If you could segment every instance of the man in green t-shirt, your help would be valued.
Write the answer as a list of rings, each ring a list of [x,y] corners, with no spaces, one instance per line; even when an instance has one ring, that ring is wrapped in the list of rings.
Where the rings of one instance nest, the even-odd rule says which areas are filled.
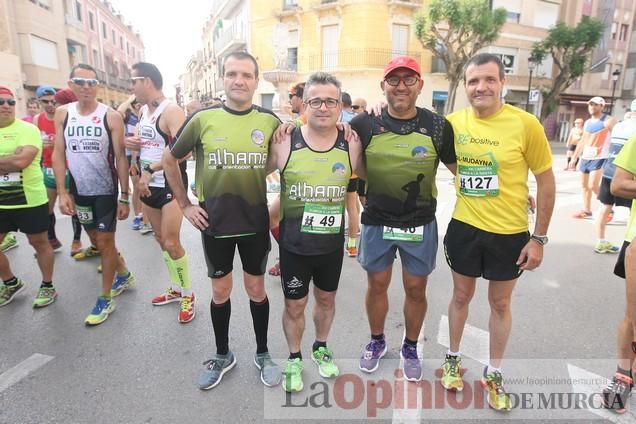
[[[633,386],[633,377],[636,355],[636,243],[633,242],[636,237],[636,200],[632,204],[627,233],[614,270],[615,275],[625,279],[626,289],[626,308],[624,318],[619,324],[617,337],[618,355],[617,369],[610,384],[603,391],[603,406],[621,414],[627,410]],[[611,185],[611,191],[612,195],[628,199],[636,199],[636,136],[633,136],[625,145],[613,162],[616,169]]]
[[[262,382],[267,386],[278,385],[281,380],[280,368],[272,361],[267,344],[269,304],[264,285],[264,276],[270,245],[266,189],[266,168],[269,142],[280,121],[272,112],[254,105],[251,100],[258,85],[258,66],[254,57],[244,52],[233,52],[226,57],[223,68],[224,89],[228,100],[223,104],[201,110],[189,117],[171,148],[165,151],[163,157],[164,172],[185,217],[200,230],[209,276],[212,280],[212,295],[210,311],[217,349],[216,355],[207,361],[199,379],[199,388],[203,390],[211,389],[220,383],[222,376],[236,365],[236,358],[229,348],[228,334],[231,311],[230,295],[233,287],[232,269],[235,251],[238,247],[243,269],[243,282],[250,301],[250,307],[257,346],[254,362],[259,369]],[[184,189],[178,161],[193,152],[196,160],[195,183],[199,204],[191,204]]]
[[[0,86],[0,242],[4,239],[7,233],[18,230],[26,234],[30,244],[35,248],[38,265],[42,274],[42,284],[33,303],[34,308],[44,307],[54,302],[57,296],[52,280],[54,257],[53,249],[48,241],[47,232],[49,223],[48,210],[48,200],[40,166],[42,143],[39,131],[34,125],[15,119],[15,109],[16,101],[12,91],[8,87]],[[25,283],[13,274],[7,256],[0,251],[0,278],[4,282],[0,287],[0,306],[6,306],[25,287]]]

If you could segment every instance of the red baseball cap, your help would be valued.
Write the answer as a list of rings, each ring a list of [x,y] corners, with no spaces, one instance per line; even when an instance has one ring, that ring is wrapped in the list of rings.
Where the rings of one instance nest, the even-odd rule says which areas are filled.
[[[399,68],[405,68],[411,70],[421,76],[421,71],[418,62],[414,59],[408,56],[399,56],[394,58],[385,66],[384,71],[384,78],[386,78],[390,73]]]
[[[0,85],[0,94],[4,94],[12,96],[10,97],[15,97],[13,93],[9,87]]]

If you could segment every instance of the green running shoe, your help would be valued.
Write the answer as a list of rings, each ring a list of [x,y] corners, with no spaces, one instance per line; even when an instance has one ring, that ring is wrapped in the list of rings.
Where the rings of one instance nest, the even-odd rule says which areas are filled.
[[[78,260],[83,260],[91,257],[98,256],[102,253],[96,248],[92,246],[89,246],[88,248],[81,250],[73,256],[73,259]]]
[[[298,392],[303,389],[302,372],[304,367],[302,359],[296,358],[294,359],[288,359],[285,370],[283,373],[282,388],[287,392]]]
[[[461,363],[461,356],[453,356],[447,354],[444,362],[442,366],[442,371],[441,384],[446,390],[459,392],[463,390],[463,383],[460,371]]]
[[[15,233],[11,232],[10,232],[5,235],[5,237],[0,245],[0,251],[5,252],[13,248],[18,246],[19,244],[16,238]]]
[[[485,367],[481,382],[482,386],[487,390],[488,396],[488,400],[489,406],[493,409],[501,411],[507,411],[511,410],[512,406],[510,398],[503,386],[503,379],[502,374],[498,371],[491,373],[487,373],[488,367]]]
[[[9,304],[15,297],[25,286],[24,282],[20,279],[18,279],[17,284],[11,285],[0,284],[0,307]]]
[[[107,299],[100,296],[97,300],[96,304],[91,312],[85,320],[85,325],[96,325],[100,324],[105,321],[108,317],[115,309],[115,303],[113,299]]]
[[[312,359],[318,366],[319,373],[322,377],[327,378],[331,378],[339,376],[339,369],[333,361],[333,355],[332,351],[325,347],[320,347],[312,353]]]
[[[33,308],[41,308],[49,305],[53,303],[56,299],[58,295],[54,287],[40,287],[36,296],[33,302]]]

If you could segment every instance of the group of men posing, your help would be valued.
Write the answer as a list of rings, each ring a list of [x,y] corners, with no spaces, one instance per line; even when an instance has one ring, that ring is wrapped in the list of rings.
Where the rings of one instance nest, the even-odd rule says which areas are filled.
[[[62,213],[77,215],[102,254],[103,276],[102,292],[86,323],[101,324],[114,309],[113,297],[135,282],[114,244],[115,223],[128,215],[128,167],[123,146],[140,152],[142,173],[138,187],[170,273],[172,287],[151,301],[156,305],[181,301],[179,320],[185,323],[194,317],[194,295],[190,288],[187,258],[178,238],[182,215],[200,231],[212,290],[210,311],[217,353],[205,362],[198,382],[202,390],[216,387],[237,362],[228,345],[234,254],[238,247],[257,345],[254,361],[265,386],[281,385],[288,392],[303,390],[301,345],[310,282],[313,278],[315,339],[310,354],[323,377],[336,377],[340,371],[326,342],[335,316],[335,300],[343,261],[344,207],[348,183],[353,172],[368,182],[358,258],[369,279],[365,301],[371,336],[358,362],[362,372],[374,372],[388,349],[384,326],[388,309],[388,292],[396,251],[400,255],[405,296],[405,335],[400,350],[404,377],[411,382],[423,378],[416,345],[427,309],[426,284],[435,265],[438,240],[435,177],[440,160],[455,176],[457,203],[444,240],[445,255],[453,276],[453,293],[449,308],[450,347],[442,367],[442,385],[449,390],[462,391],[460,342],[478,277],[489,279],[490,327],[490,362],[482,374],[490,406],[501,411],[511,409],[511,400],[505,390],[500,367],[511,328],[511,295],[520,273],[540,266],[554,202],[555,187],[550,146],[536,117],[502,102],[505,69],[496,55],[478,54],[469,61],[464,72],[465,90],[471,106],[445,118],[415,104],[424,84],[418,62],[408,57],[396,57],[386,65],[380,85],[388,103],[379,114],[357,114],[346,127],[338,123],[342,111],[340,82],[328,73],[316,72],[307,79],[303,92],[305,123],[283,124],[272,112],[252,104],[259,78],[257,61],[247,52],[232,52],[224,61],[223,74],[226,102],[185,117],[180,108],[163,98],[161,75],[153,64],[134,64],[131,83],[137,99],[144,104],[136,134],[124,140],[122,116],[96,101],[97,74],[89,65],[74,66],[69,83],[79,100],[55,111],[56,135],[53,166]],[[27,232],[43,274],[43,288],[52,286],[53,253],[45,235],[48,213],[40,168],[41,141],[34,127],[15,120],[13,92],[0,88],[0,201],[0,237],[12,230]],[[280,268],[284,298],[283,327],[290,353],[283,371],[271,358],[268,348],[269,301],[263,283],[270,243],[265,177],[277,169],[281,175]],[[7,304],[25,285],[12,274],[6,256],[0,253],[0,303]],[[537,216],[533,235],[528,232],[528,170],[537,180]],[[196,162],[195,182],[198,204],[189,201],[183,161],[193,152]],[[64,182],[67,163],[70,176],[67,189]]]

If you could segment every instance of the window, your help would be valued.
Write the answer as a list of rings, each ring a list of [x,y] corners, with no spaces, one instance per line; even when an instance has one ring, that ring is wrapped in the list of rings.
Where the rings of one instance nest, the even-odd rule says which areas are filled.
[[[492,0],[492,4],[493,10],[498,8],[502,8],[506,9],[507,13],[507,22],[514,23],[520,23],[521,13],[521,0]]]
[[[558,20],[559,10],[559,5],[554,3],[550,3],[543,1],[539,1],[537,6],[535,10],[534,19],[534,26],[541,28],[548,29],[554,26]]]
[[[273,108],[273,102],[274,94],[266,93],[262,94],[261,95],[261,107],[266,108],[264,109],[272,110]],[[285,101],[283,98],[283,102]]]
[[[333,69],[338,66],[338,25],[328,25],[322,27],[322,70],[328,70]]]
[[[89,10],[89,24],[90,30],[94,32],[95,30],[95,18],[93,12],[90,12]]]
[[[408,44],[409,26],[401,24],[392,24],[392,49],[391,56],[393,57],[405,55],[407,54]]]
[[[100,61],[99,58],[99,54],[98,50],[94,49],[93,50],[93,61],[92,65],[97,69],[101,69]]]
[[[614,40],[616,40],[617,36],[617,30],[618,24],[615,22],[613,22],[611,26],[611,38]]]
[[[57,54],[57,47],[56,43],[34,35],[30,35],[30,44],[33,63],[38,66],[54,69],[59,69],[59,64]]]
[[[283,4],[284,9],[286,9],[296,7],[298,6],[297,0],[284,0],[284,6]]]
[[[113,44],[116,44],[116,33],[114,29],[112,29],[111,32],[112,36],[112,40]]]
[[[123,51],[124,45],[123,38],[121,35],[119,39],[120,41],[120,47]]]
[[[437,113],[443,115],[445,109],[448,96],[448,92],[444,91],[433,91],[432,101],[432,105],[436,112]]]
[[[49,10],[50,10],[51,4],[51,0],[30,0],[31,2],[32,3],[44,9]]]
[[[619,40],[621,41],[625,41],[627,40],[628,32],[628,25],[626,24],[621,24],[619,35]]]
[[[136,54],[135,53],[135,46],[132,46],[132,54],[133,58],[134,58]]]
[[[509,12],[507,12],[506,22],[513,23],[519,23],[520,21],[520,13],[507,11]]]
[[[130,54],[130,46],[128,40],[126,43],[126,51],[129,56]]]
[[[107,30],[106,23],[104,22],[102,22],[102,33],[103,39],[107,39]]]
[[[515,55],[511,54],[504,54],[492,53],[496,56],[500,58],[504,66],[505,75],[506,74],[511,74],[515,73]]]
[[[592,15],[593,7],[593,0],[585,0],[583,1],[582,10],[582,16],[590,16]]]
[[[75,0],[75,16],[78,21],[82,22],[83,20],[82,11],[82,7],[81,3],[77,0]]]
[[[297,71],[298,59],[298,49],[297,47],[287,48],[287,70],[292,71]]]

